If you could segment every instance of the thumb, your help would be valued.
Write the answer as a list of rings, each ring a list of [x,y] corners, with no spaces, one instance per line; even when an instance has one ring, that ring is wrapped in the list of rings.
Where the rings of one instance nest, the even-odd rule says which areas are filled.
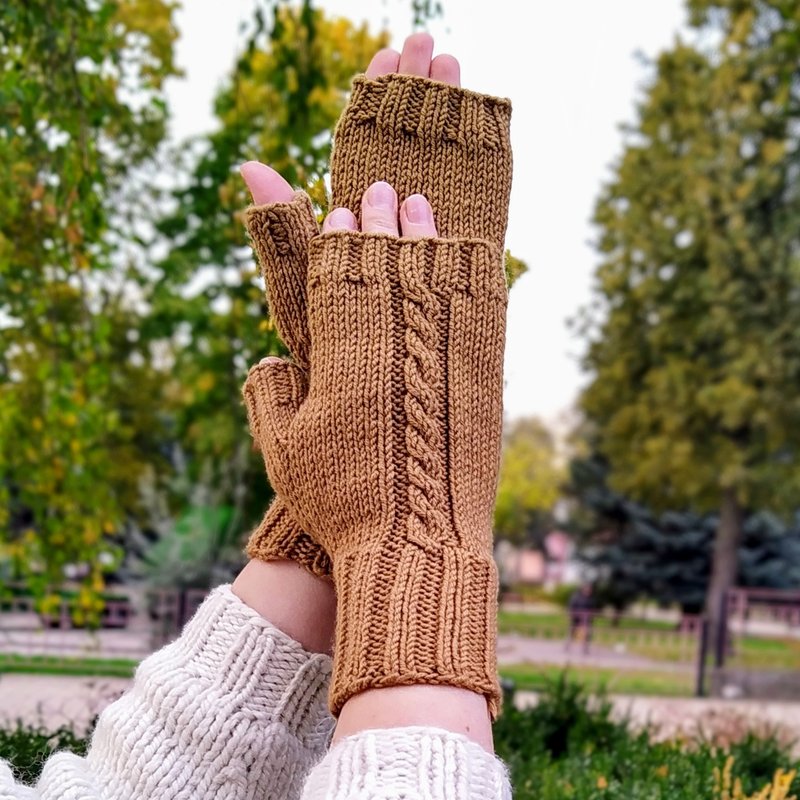
[[[243,394],[252,434],[263,454],[271,475],[275,467],[280,468],[283,452],[286,448],[291,424],[307,393],[307,374],[293,362],[269,356],[250,369],[243,388]]]

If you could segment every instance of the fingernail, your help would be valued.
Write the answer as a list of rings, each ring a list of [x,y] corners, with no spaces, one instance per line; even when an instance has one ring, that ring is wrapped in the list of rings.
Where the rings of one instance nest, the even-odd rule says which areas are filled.
[[[347,208],[336,208],[329,213],[325,221],[325,227],[329,229],[354,229],[352,221],[353,219],[352,214]]]
[[[411,195],[405,200],[404,207],[407,218],[410,222],[424,224],[432,221],[432,214],[430,206],[426,199],[421,195]]]
[[[368,204],[372,207],[391,210],[395,208],[396,200],[396,195],[392,187],[387,182],[378,182],[371,185],[368,190],[367,197]]]

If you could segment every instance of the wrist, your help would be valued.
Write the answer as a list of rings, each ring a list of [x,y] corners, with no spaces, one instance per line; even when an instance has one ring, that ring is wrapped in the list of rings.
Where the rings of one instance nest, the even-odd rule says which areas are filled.
[[[309,652],[331,654],[336,611],[335,591],[331,582],[312,574],[295,562],[287,560],[261,561],[255,559],[248,562],[231,585],[232,592],[242,601]]]

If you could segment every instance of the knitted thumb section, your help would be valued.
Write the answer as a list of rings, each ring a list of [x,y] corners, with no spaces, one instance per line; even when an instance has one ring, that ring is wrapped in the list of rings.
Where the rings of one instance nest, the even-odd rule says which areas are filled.
[[[310,774],[304,787],[302,800],[375,800],[379,798],[401,798],[405,800],[511,800],[511,789],[506,769],[498,759],[465,737],[434,728],[410,727],[382,730],[369,730],[345,739],[334,746],[324,759]]]
[[[310,357],[310,341],[306,308],[307,296],[308,244],[319,232],[311,201],[304,192],[296,192],[291,201],[250,207],[247,212],[246,224],[264,278],[270,314],[283,341],[292,354],[295,363],[307,369]],[[289,559],[301,564],[314,574],[324,577],[331,573],[330,559],[323,549],[290,515],[281,497],[277,495],[257,528],[251,535],[246,548],[249,557],[264,560]]]
[[[491,524],[498,469],[502,420],[502,368],[507,296],[500,250],[487,241],[427,239],[412,241],[387,236],[339,232],[316,237],[309,249],[309,330],[313,348],[313,367],[306,395],[303,373],[290,364],[262,363],[250,371],[244,392],[255,434],[264,454],[271,480],[295,519],[332,555],[338,599],[336,650],[331,705],[335,713],[352,694],[371,687],[423,683],[461,686],[486,695],[495,714],[499,703],[495,650],[497,573],[492,557]]]

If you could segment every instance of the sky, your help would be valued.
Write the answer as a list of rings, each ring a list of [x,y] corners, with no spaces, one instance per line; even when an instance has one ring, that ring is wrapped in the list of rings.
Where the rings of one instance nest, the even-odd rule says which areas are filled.
[[[591,242],[595,235],[590,220],[596,199],[623,144],[619,124],[635,120],[635,104],[649,71],[637,54],[652,56],[672,44],[686,22],[682,0],[528,0],[491,0],[487,3],[443,0],[444,16],[429,26],[435,41],[435,53],[449,52],[460,60],[463,87],[512,99],[511,131],[514,171],[506,246],[531,268],[512,289],[509,300],[504,399],[506,418],[536,415],[556,430],[567,427],[585,377],[578,362],[584,345],[567,323],[591,297],[591,278],[598,259]],[[181,34],[176,57],[187,76],[171,81],[167,90],[173,111],[173,135],[178,139],[213,129],[212,97],[234,62],[241,22],[250,20],[257,0],[185,0],[175,19]],[[411,0],[368,2],[349,0],[316,0],[315,5],[331,15],[343,15],[357,23],[366,20],[374,32],[384,27],[391,33],[391,46],[400,51],[405,36],[412,32]]]

